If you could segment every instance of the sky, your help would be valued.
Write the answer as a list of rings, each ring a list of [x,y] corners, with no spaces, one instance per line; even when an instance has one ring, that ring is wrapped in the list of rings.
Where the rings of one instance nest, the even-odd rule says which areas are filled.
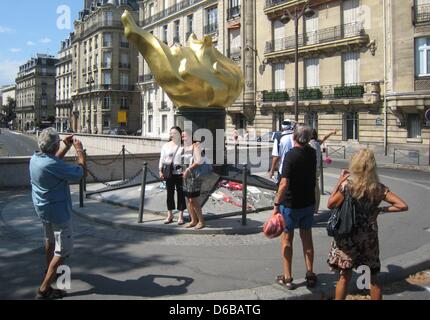
[[[22,0],[14,1],[2,0],[0,3],[0,86],[6,85],[14,83],[19,66],[23,64],[38,53],[56,55],[59,50],[61,41],[67,38],[70,32],[73,32],[73,21],[78,17],[78,13],[83,7],[83,0]],[[70,29],[67,29],[67,22],[65,13],[70,8]],[[60,9],[59,13],[56,12]]]

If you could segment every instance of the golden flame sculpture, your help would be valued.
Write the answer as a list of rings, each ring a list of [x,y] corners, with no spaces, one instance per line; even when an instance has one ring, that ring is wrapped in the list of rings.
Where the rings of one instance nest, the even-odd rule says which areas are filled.
[[[130,13],[126,10],[121,18],[127,39],[134,44],[147,62],[157,83],[163,88],[176,107],[203,108],[215,107],[220,108],[228,108],[233,104],[242,92],[244,85],[244,79],[241,69],[229,59],[221,54],[212,44],[212,38],[206,35],[201,41],[192,33],[189,38],[190,47],[176,45],[169,47],[150,33],[138,27]]]

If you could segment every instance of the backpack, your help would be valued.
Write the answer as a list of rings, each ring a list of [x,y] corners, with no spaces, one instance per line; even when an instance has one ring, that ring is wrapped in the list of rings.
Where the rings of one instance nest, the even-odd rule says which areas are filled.
[[[279,132],[276,134],[275,135],[274,140],[277,141],[277,145],[278,155],[279,153],[281,139],[285,136],[293,134],[293,132],[291,131],[287,131],[285,132]],[[281,156],[280,154],[279,156]]]

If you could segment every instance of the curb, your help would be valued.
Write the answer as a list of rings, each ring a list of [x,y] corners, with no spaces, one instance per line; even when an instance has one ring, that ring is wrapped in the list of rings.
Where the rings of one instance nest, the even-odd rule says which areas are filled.
[[[411,171],[426,172],[430,173],[430,166],[428,165],[419,165],[421,166],[415,165],[398,164],[386,163],[378,163],[378,160],[377,163],[378,168],[391,169],[400,170]],[[342,165],[349,164],[349,160],[343,159],[332,159],[332,165],[336,165],[340,164]]]
[[[295,283],[300,285],[296,290],[290,291],[276,284],[249,289],[243,289],[203,294],[199,294],[184,296],[174,296],[164,297],[163,300],[259,300],[329,300],[334,298],[335,292],[335,284],[337,280],[337,274],[334,273],[324,276],[325,282],[320,279],[318,287],[310,290],[303,286],[305,279],[299,279]],[[382,262],[383,266],[378,278],[381,285],[386,285],[396,281],[402,280],[411,275],[430,268],[430,243],[406,254],[390,258]],[[350,295],[361,291],[357,289],[348,291]],[[355,282],[357,278],[356,273],[350,282]],[[391,267],[394,271],[389,271]]]

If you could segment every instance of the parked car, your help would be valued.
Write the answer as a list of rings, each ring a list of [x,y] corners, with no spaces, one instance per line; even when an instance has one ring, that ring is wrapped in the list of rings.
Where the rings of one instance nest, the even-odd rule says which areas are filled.
[[[122,128],[114,128],[110,130],[109,129],[108,135],[117,135],[126,136],[128,135],[126,129]]]

